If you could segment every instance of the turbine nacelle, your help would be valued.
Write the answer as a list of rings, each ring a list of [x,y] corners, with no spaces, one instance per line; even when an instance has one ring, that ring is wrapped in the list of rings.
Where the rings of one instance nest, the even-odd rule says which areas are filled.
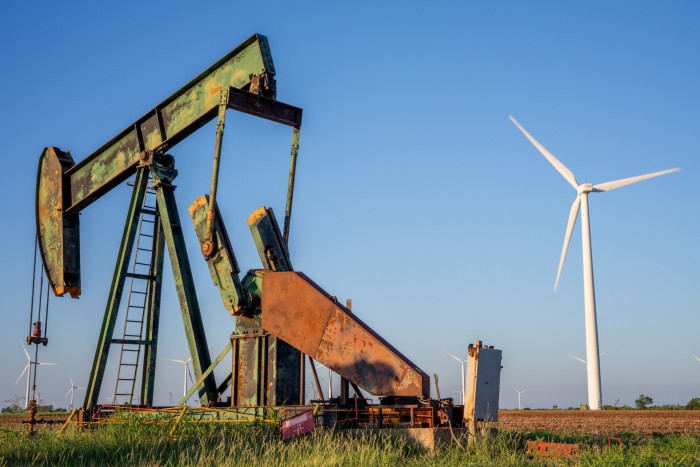
[[[600,190],[596,190],[593,184],[589,183],[586,183],[582,184],[577,187],[577,191],[578,195],[585,194],[596,191],[602,191]]]

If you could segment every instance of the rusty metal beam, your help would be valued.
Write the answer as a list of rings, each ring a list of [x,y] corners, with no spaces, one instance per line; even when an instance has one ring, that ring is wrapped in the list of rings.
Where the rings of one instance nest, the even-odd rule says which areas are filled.
[[[262,324],[263,328],[372,394],[380,396],[414,396],[427,398],[431,395],[429,377],[414,364],[322,289],[303,274],[298,272],[281,272],[263,271],[262,298]]]

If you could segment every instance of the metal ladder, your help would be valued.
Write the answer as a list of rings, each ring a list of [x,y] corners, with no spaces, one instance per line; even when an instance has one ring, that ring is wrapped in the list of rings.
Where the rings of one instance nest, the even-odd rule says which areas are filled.
[[[122,339],[113,339],[112,343],[121,344],[113,402],[114,405],[125,404],[134,405],[134,395],[139,366],[141,362],[142,348],[150,344],[144,337],[144,326],[149,300],[150,283],[156,279],[153,274],[155,257],[153,253],[157,212],[155,190],[147,188],[140,212],[138,231],[131,271],[126,273],[126,277],[129,281],[129,292],[126,308]]]

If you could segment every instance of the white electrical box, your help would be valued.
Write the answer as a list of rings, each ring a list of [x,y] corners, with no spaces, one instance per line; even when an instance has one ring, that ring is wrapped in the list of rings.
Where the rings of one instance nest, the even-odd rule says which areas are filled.
[[[489,346],[483,346],[481,341],[476,341],[474,345],[469,345],[467,363],[464,416],[465,420],[475,422],[479,421],[492,422],[498,422],[500,379],[502,356],[502,351]]]

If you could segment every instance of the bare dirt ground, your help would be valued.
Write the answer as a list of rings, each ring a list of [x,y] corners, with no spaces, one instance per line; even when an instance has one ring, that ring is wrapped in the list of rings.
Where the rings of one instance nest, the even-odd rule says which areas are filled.
[[[610,436],[623,433],[631,433],[648,434],[657,433],[668,434],[673,433],[700,434],[700,410],[624,410],[602,411],[558,410],[500,410],[499,415],[500,428],[513,431],[530,431],[539,430],[555,433],[584,433]]]
[[[500,410],[499,415],[499,428],[511,431],[541,431],[553,433],[583,433],[610,436],[626,433],[648,434],[659,433],[663,434],[682,433],[700,435],[700,410],[626,410],[604,411],[556,410]],[[26,430],[28,426],[21,421],[27,419],[25,414],[0,416],[0,429]],[[37,425],[37,430],[59,429],[68,415],[41,415],[39,419],[50,420],[54,423]]]

